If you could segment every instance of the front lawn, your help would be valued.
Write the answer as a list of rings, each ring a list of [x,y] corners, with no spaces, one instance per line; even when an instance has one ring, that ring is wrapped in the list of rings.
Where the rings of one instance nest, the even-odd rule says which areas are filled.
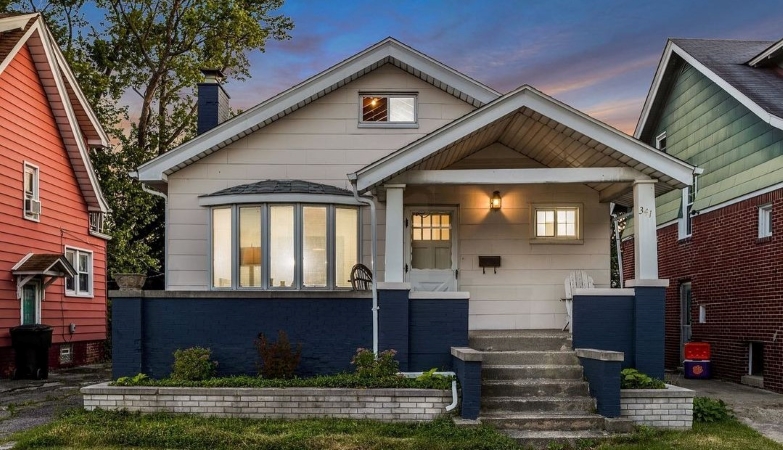
[[[17,448],[75,449],[80,448],[114,449],[129,448],[166,449],[251,449],[310,450],[373,450],[464,449],[489,450],[520,449],[513,441],[487,427],[457,428],[448,417],[430,423],[416,424],[384,423],[337,419],[319,419],[292,421],[204,418],[195,416],[160,414],[143,415],[135,413],[73,410],[54,422],[13,436],[11,440],[17,441]],[[652,450],[675,449],[700,450],[783,450],[783,446],[763,437],[753,430],[735,420],[710,424],[694,424],[694,430],[689,432],[665,432],[645,429],[628,438],[617,439],[591,448],[603,450]]]

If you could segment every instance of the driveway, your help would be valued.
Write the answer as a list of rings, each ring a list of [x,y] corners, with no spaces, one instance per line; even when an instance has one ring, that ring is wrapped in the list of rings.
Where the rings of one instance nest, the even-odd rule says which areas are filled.
[[[99,364],[55,371],[50,372],[48,380],[16,380],[0,379],[0,442],[11,434],[49,422],[61,411],[74,407],[82,407],[82,397],[78,390],[83,386],[111,380],[111,364]],[[0,444],[0,449],[5,448]]]
[[[691,380],[682,378],[672,380],[676,385],[691,389],[697,392],[696,396],[722,399],[734,412],[738,419],[750,426],[769,438],[783,444],[783,395],[739,384],[717,380]]]

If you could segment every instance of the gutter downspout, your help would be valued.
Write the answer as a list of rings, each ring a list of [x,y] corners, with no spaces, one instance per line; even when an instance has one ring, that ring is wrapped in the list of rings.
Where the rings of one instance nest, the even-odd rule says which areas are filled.
[[[143,191],[152,195],[162,198],[164,201],[164,266],[163,268],[165,281],[165,285],[167,288],[168,282],[166,264],[169,253],[168,250],[169,245],[168,234],[169,215],[168,204],[168,199],[167,195],[159,191],[150,188],[142,182],[140,182]],[[128,175],[132,178],[138,180],[138,172],[129,172]]]
[[[352,191],[355,199],[359,202],[370,206],[371,222],[371,264],[370,268],[372,273],[372,299],[373,304],[372,309],[373,333],[373,351],[377,358],[379,350],[379,335],[378,312],[377,275],[375,264],[377,253],[377,230],[376,207],[375,201],[369,198],[361,197],[358,194],[355,174],[349,174],[349,180],[352,186]]]
[[[444,408],[448,412],[449,412],[455,409],[458,403],[457,378],[456,372],[450,371],[441,371],[433,373],[436,375],[450,376],[453,377],[452,382],[452,403]],[[425,372],[400,372],[400,374],[407,378],[416,378]]]

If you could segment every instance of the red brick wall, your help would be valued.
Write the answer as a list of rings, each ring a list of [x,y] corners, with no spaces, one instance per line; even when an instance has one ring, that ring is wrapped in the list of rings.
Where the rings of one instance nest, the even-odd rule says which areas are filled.
[[[60,353],[60,344],[53,344],[49,351],[48,360],[50,370],[53,369],[65,368],[102,362],[106,359],[105,351],[106,341],[77,341],[72,343],[73,359],[71,363],[61,364],[59,359]],[[15,356],[13,348],[9,347],[0,347],[0,378],[9,378],[13,374],[13,370],[15,366]]]
[[[658,230],[659,278],[671,280],[666,297],[666,368],[673,368],[679,365],[680,317],[679,285],[691,280],[693,305],[692,312],[692,339],[711,343],[713,372],[716,377],[738,382],[747,372],[749,342],[760,342],[764,344],[764,386],[768,389],[783,393],[783,188],[715,211],[695,216],[692,236],[679,242],[677,224]],[[773,205],[773,237],[758,240],[758,206],[770,203]],[[624,279],[634,279],[634,264],[633,239],[623,242]],[[698,324],[699,305],[706,306],[706,323]]]

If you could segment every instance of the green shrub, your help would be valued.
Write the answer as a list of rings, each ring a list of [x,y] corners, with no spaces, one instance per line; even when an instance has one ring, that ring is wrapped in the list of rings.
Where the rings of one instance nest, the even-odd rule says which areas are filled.
[[[665,383],[661,380],[653,378],[635,369],[629,368],[621,371],[621,389],[666,389]]]
[[[131,386],[142,385],[151,379],[144,373],[140,373],[132,377],[122,377],[118,378],[114,384],[120,386]]]
[[[302,346],[301,343],[297,344],[296,349],[292,348],[287,335],[283,330],[279,330],[277,342],[273,342],[267,339],[263,333],[259,333],[257,340],[255,342],[259,357],[259,374],[265,378],[284,379],[288,379],[293,378],[300,362]]]
[[[172,367],[171,379],[193,381],[205,380],[214,377],[218,363],[211,360],[211,351],[209,348],[195,347],[185,349],[179,349],[174,352],[174,363]]]
[[[415,379],[418,381],[426,381],[434,379],[442,379],[447,377],[445,375],[437,374],[438,369],[437,368],[433,368],[429,370],[424,372]]]
[[[734,418],[732,413],[723,400],[715,399],[704,397],[695,397],[693,401],[693,416],[695,421],[705,423],[721,422]]]
[[[358,348],[356,353],[352,359],[351,364],[355,366],[355,371],[358,376],[363,377],[373,377],[378,378],[389,377],[393,377],[397,375],[399,371],[399,363],[395,358],[396,350],[391,349],[380,352],[376,358],[374,352],[368,349]]]

